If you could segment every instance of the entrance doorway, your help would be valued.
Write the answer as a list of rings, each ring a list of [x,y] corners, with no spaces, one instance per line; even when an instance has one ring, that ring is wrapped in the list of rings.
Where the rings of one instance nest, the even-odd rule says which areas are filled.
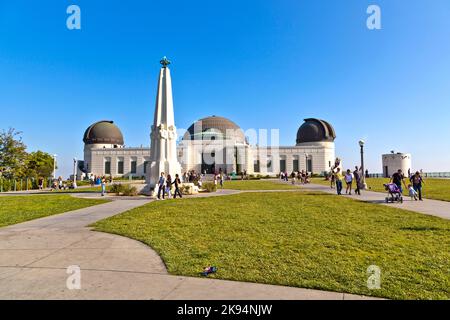
[[[201,173],[212,174],[216,173],[215,172],[215,162],[212,163],[207,163],[205,160],[205,154],[202,153],[202,158]],[[212,153],[207,155],[207,158],[209,158],[209,161],[207,162],[210,162],[210,160],[215,158],[215,153]]]

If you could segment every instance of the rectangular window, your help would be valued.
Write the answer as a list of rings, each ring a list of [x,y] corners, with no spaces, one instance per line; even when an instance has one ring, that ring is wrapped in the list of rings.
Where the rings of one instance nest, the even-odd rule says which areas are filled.
[[[118,168],[117,170],[118,174],[124,174],[124,164],[123,160],[119,161],[118,162]]]
[[[147,167],[149,163],[149,161],[144,161],[143,167],[144,165],[143,170],[144,171],[142,172],[147,173]]]
[[[272,172],[272,162],[273,161],[269,160],[267,162],[267,170],[268,172]]]
[[[280,160],[280,170],[281,172],[285,172],[286,170],[286,160],[284,159],[282,160]]]
[[[312,164],[312,160],[313,159],[309,158],[307,160],[307,172],[311,172],[313,171],[312,168],[313,167]]]
[[[298,172],[299,170],[299,161],[300,160],[296,159],[294,160],[293,161],[293,171]]]
[[[131,160],[131,168],[130,173],[132,174],[136,174],[137,170],[137,161],[133,160],[132,162]]]
[[[254,172],[260,172],[260,164],[259,160],[255,160],[254,163]]]
[[[105,168],[104,170],[105,174],[109,175],[110,173],[111,175],[111,162],[109,161],[105,161]]]

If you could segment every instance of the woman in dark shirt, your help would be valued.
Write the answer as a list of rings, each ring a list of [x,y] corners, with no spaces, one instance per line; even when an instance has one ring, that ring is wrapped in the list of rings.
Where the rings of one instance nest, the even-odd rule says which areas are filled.
[[[422,201],[422,184],[424,184],[424,181],[422,177],[418,171],[412,176],[411,176],[410,180],[413,186],[414,190],[418,193],[419,197],[419,200]]]

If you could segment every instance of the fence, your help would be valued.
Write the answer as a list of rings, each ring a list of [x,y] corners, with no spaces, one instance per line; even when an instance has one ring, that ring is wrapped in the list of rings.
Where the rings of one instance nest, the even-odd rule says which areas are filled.
[[[427,173],[422,173],[422,176],[425,178],[450,178],[450,172],[431,172]],[[369,177],[372,178],[383,178],[386,176],[383,174],[379,173],[375,173],[373,174],[369,174]],[[412,173],[414,173],[413,171]]]
[[[450,172],[433,172],[429,173],[423,173],[424,177],[431,178],[450,178]]]
[[[1,177],[0,177],[0,192],[21,191],[26,191],[36,189],[38,189],[38,180],[35,178],[8,179]],[[51,178],[47,178],[49,179],[44,179],[43,186],[44,184],[44,188],[51,185]]]

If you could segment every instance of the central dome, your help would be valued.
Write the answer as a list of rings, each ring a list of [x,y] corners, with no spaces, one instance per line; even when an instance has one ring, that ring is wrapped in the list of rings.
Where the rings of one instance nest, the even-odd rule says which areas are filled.
[[[106,144],[123,145],[124,141],[122,133],[118,127],[111,121],[107,120],[103,120],[93,124],[87,128],[84,134],[83,141],[86,144]]]
[[[190,126],[185,134],[183,139],[188,140],[200,139],[204,140],[221,139],[235,139],[239,142],[244,142],[245,138],[244,134],[240,127],[232,121],[226,118],[218,116],[211,116],[199,120],[194,123]]]

